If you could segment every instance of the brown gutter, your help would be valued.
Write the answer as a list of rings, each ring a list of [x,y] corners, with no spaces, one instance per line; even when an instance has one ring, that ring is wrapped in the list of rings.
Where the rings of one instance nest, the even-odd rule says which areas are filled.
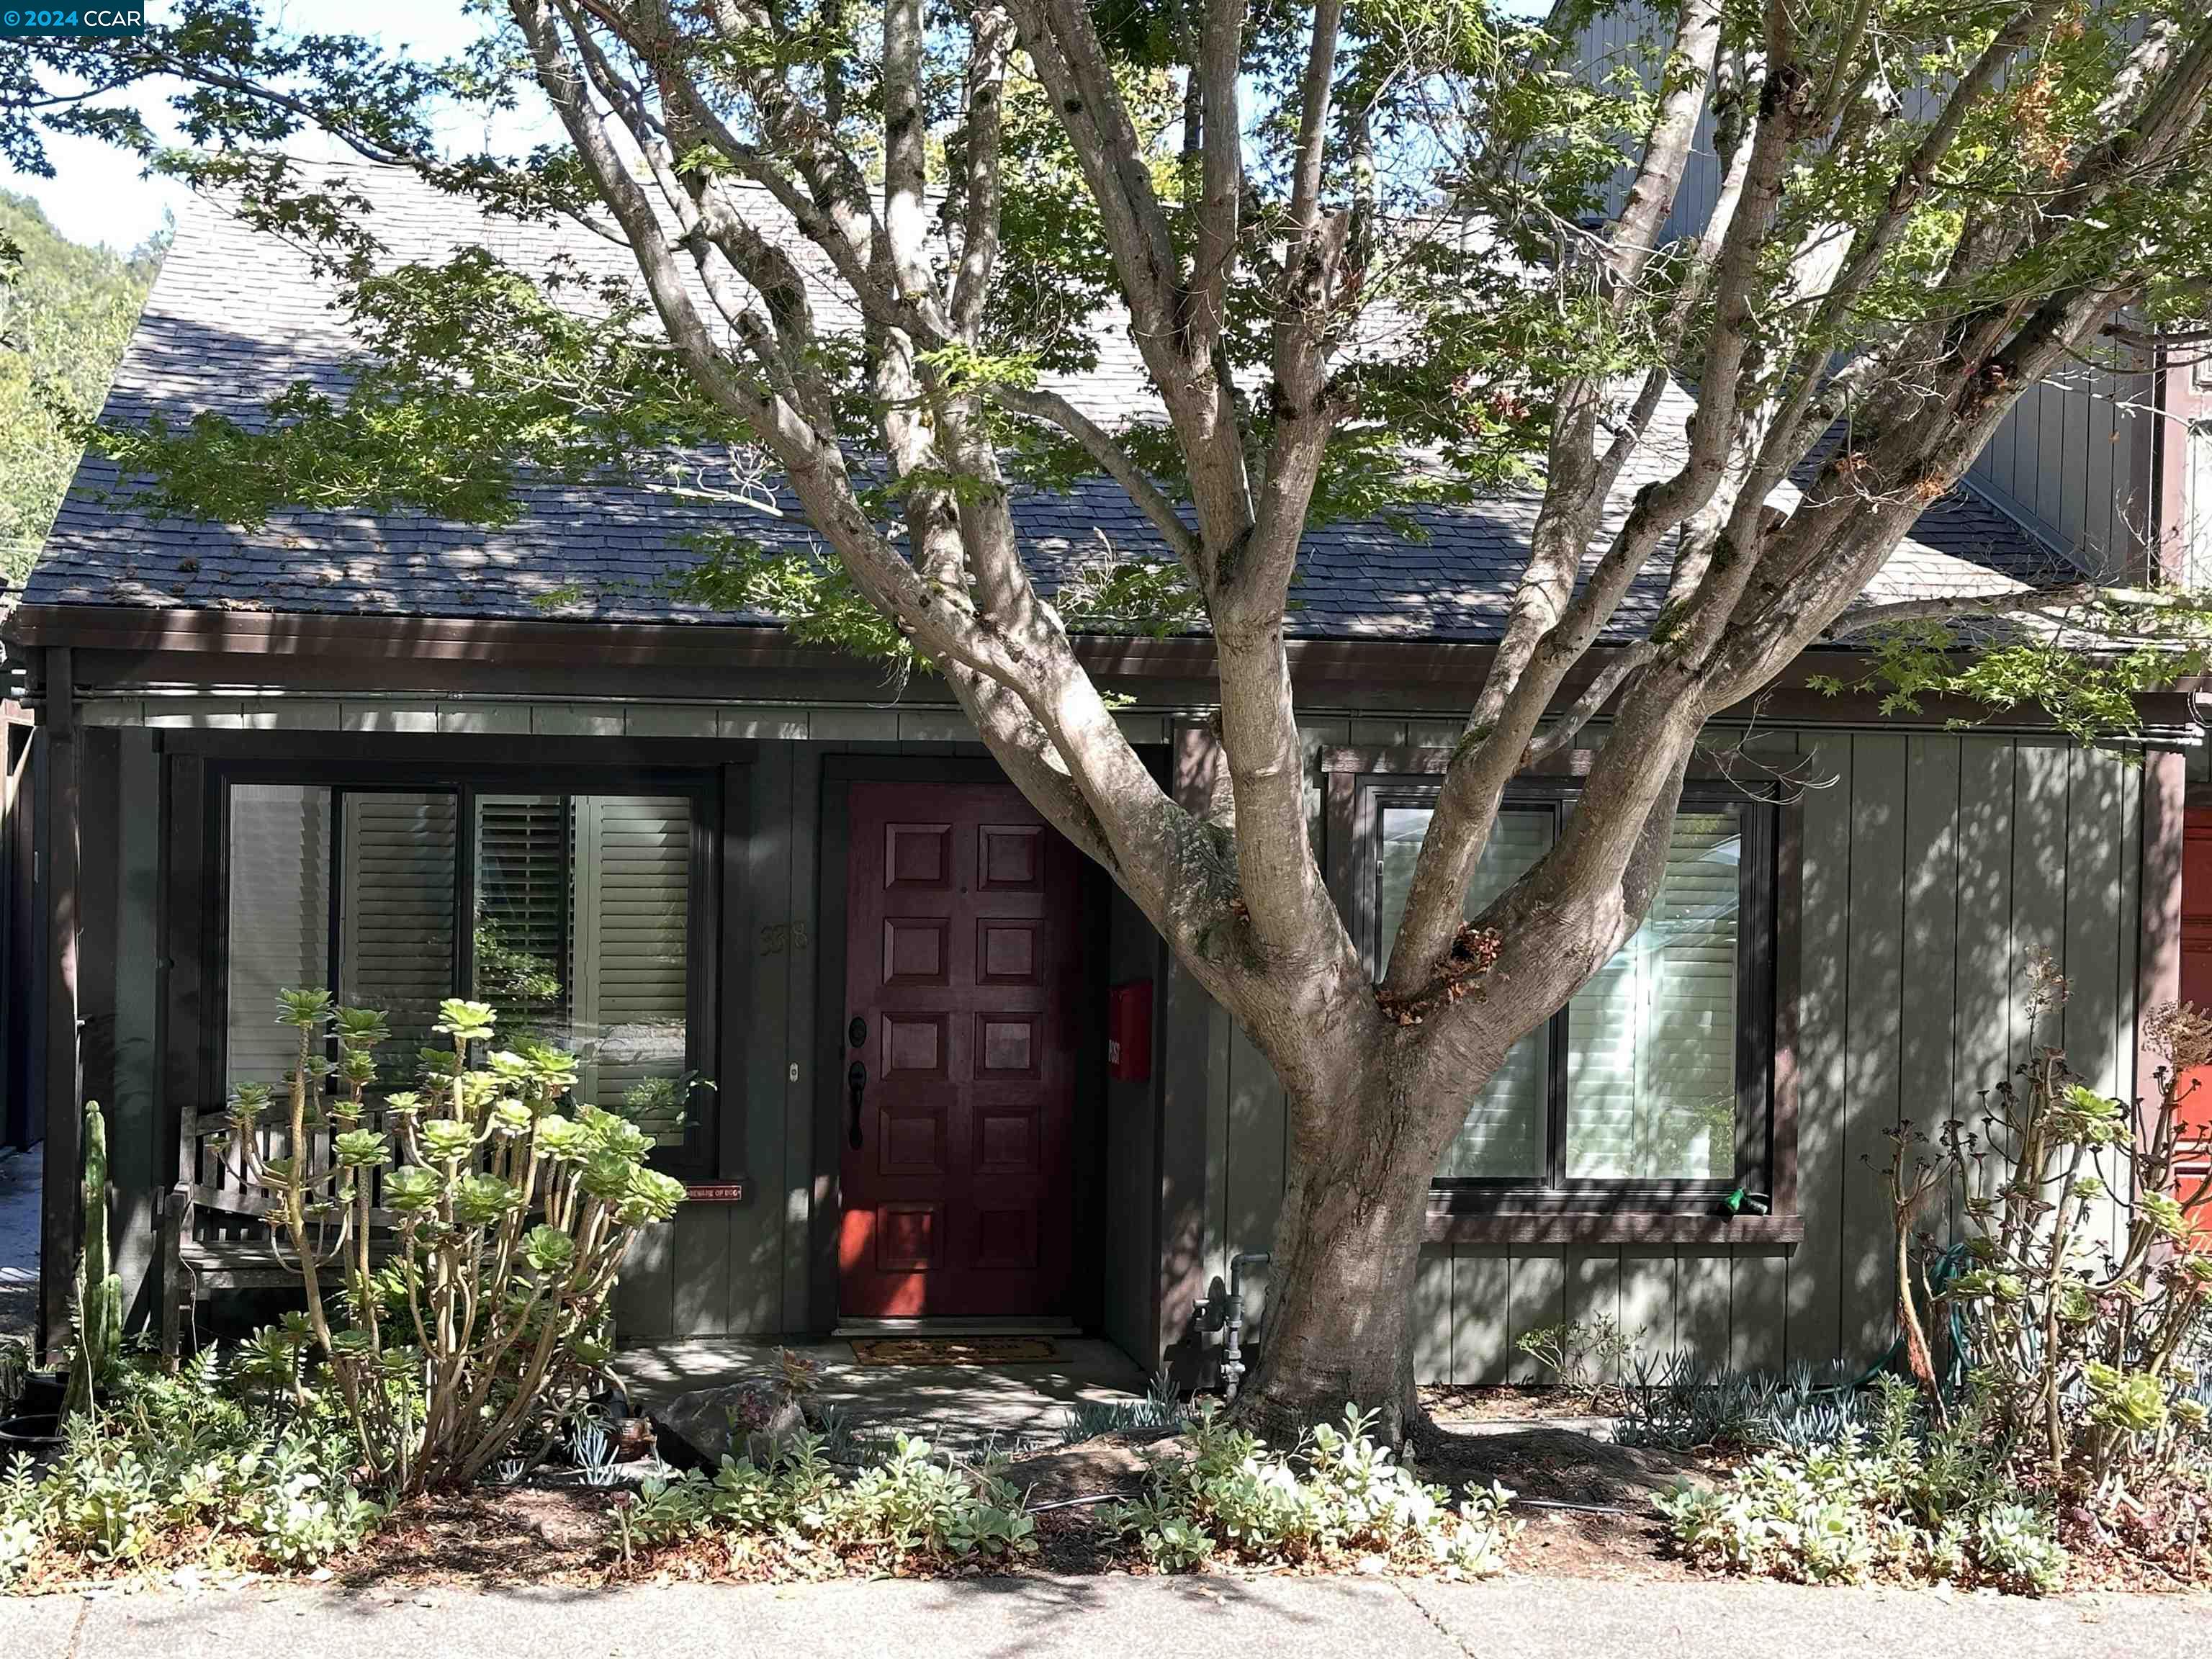
[[[836,653],[794,641],[781,626],[713,623],[574,622],[118,606],[26,605],[10,620],[6,636],[24,647],[70,646],[82,650],[135,654],[325,655],[406,659],[611,666],[690,662],[719,667],[799,668],[854,664]],[[1412,667],[1418,678],[1459,680],[1487,666],[1494,648],[1488,644],[1379,639],[1292,640],[1292,662],[1321,678],[1398,678]],[[1092,672],[1146,678],[1213,677],[1214,651],[1209,638],[1082,635],[1077,649]]]
[[[8,620],[7,638],[19,647],[70,647],[80,690],[113,692],[164,687],[404,693],[448,696],[737,701],[750,698],[878,703],[898,698],[881,665],[797,641],[779,626],[711,623],[596,623],[25,604]],[[1286,649],[1295,686],[1313,705],[1462,718],[1495,653],[1492,645],[1408,639],[1341,638],[1290,641]],[[1200,709],[1218,702],[1211,638],[1080,635],[1075,647],[1087,670],[1116,690],[1141,688],[1146,702]],[[1815,673],[1849,675],[1860,653],[1842,650],[1808,653],[1755,701],[1758,718],[1773,724],[1864,724],[1880,714],[1873,692],[1821,696],[1806,684]],[[1929,697],[1911,725],[1994,724],[1986,708],[1960,701]],[[2179,690],[2137,700],[2147,724],[2181,730],[2189,725],[2188,696]],[[1571,697],[1613,654],[1593,649],[1562,690]],[[2009,728],[2046,724],[2026,711],[2002,719]]]

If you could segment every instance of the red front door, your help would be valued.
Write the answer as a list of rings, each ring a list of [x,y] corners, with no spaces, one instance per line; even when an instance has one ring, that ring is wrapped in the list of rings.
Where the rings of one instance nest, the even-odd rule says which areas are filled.
[[[1077,854],[1011,787],[858,782],[851,787],[847,936],[846,1076],[841,1082],[840,1313],[857,1316],[1020,1316],[1063,1313],[1069,1272]]]

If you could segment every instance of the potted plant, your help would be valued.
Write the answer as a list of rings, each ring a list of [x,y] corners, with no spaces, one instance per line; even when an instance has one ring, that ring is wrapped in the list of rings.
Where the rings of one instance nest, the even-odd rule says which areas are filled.
[[[26,1356],[24,1380],[9,1407],[15,1413],[0,1419],[0,1462],[23,1452],[41,1462],[58,1450],[64,1419],[89,1411],[118,1363],[123,1325],[122,1281],[109,1270],[106,1201],[107,1158],[104,1115],[96,1102],[85,1107],[83,1173],[81,1186],[82,1245],[76,1271],[76,1316],[71,1361],[64,1379],[50,1373],[30,1373]]]

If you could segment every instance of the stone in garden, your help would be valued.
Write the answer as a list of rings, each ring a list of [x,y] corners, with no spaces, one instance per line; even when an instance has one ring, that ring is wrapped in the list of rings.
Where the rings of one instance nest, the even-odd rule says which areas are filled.
[[[682,1395],[652,1415],[662,1455],[673,1463],[692,1463],[708,1471],[718,1469],[724,1456],[747,1458],[762,1467],[796,1443],[806,1427],[798,1403],[780,1379],[762,1376]]]

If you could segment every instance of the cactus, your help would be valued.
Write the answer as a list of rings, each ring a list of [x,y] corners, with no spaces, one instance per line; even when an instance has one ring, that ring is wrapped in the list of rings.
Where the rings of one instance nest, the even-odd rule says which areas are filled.
[[[76,1275],[77,1311],[76,1340],[63,1407],[64,1420],[91,1409],[95,1389],[108,1381],[117,1363],[122,1338],[123,1297],[120,1277],[109,1271],[106,1208],[107,1150],[104,1115],[96,1102],[85,1106],[83,1173],[80,1192],[82,1243]]]

